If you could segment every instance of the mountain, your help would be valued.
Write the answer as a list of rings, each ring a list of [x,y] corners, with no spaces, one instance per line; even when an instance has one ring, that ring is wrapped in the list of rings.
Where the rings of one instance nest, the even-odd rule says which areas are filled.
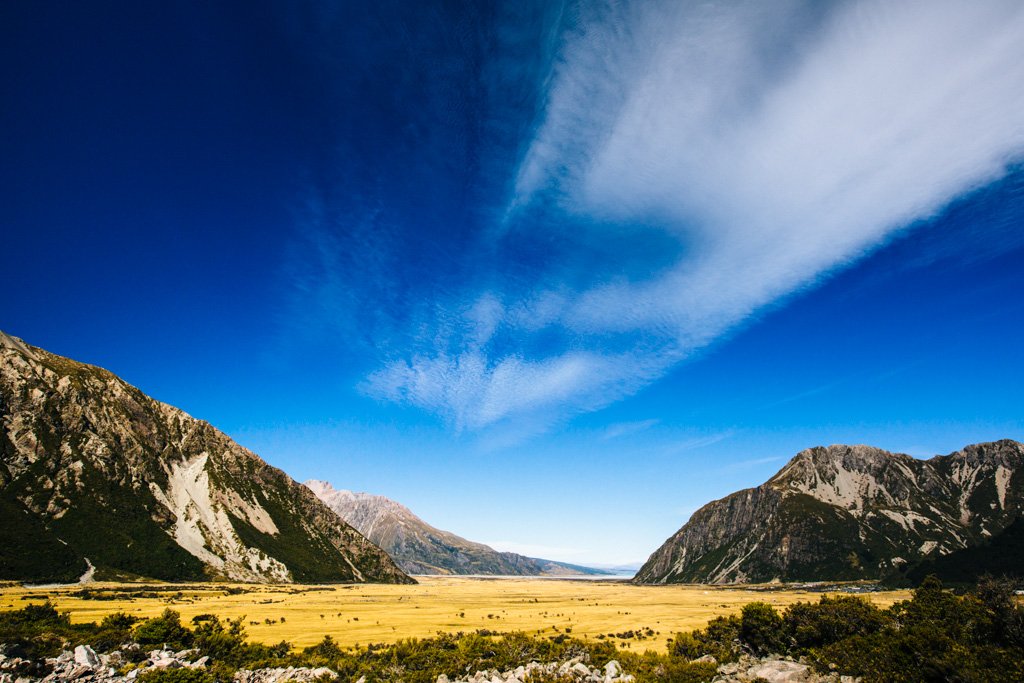
[[[57,356],[0,332],[0,535],[0,578],[32,581],[69,581],[95,568],[95,578],[144,577],[169,580],[226,579],[242,581],[363,582],[412,582],[388,556],[339,518],[306,489],[205,422],[151,398],[106,370]]]
[[[933,574],[939,577],[944,584],[974,584],[985,574],[1014,577],[1019,580],[1024,579],[1024,518],[1019,518],[1004,530],[978,545],[967,547],[946,555],[930,556],[890,578],[890,582],[898,585],[907,583],[918,584],[926,577]]]
[[[835,446],[811,448],[798,454],[763,485],[737,492],[703,507],[650,557],[633,580],[638,583],[706,582],[711,583],[813,580],[879,579],[912,573],[923,563],[991,543],[1020,518],[1024,502],[1024,446],[1011,440],[972,445],[952,454],[923,460],[866,446]]]
[[[429,525],[404,506],[383,496],[336,489],[328,482],[316,480],[304,482],[322,501],[342,518],[391,555],[403,570],[411,574],[508,575],[604,575],[610,573],[601,570],[542,559],[525,557],[514,553],[497,551],[483,544],[473,542]]]

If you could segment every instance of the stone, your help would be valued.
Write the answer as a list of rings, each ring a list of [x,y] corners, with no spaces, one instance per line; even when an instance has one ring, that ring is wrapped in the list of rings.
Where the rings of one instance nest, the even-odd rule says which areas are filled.
[[[160,669],[167,669],[182,668],[183,666],[182,662],[172,657],[164,657],[153,661],[153,667]]]
[[[713,655],[707,654],[695,659],[691,660],[690,659],[690,663],[704,663],[717,664],[717,659]]]
[[[99,658],[90,646],[86,645],[78,645],[74,651],[74,660],[76,664],[92,668],[96,668],[101,663]]]
[[[768,660],[760,663],[747,670],[747,676],[752,679],[762,678],[771,683],[797,683],[810,680],[813,674],[809,666],[794,662],[779,660]]]
[[[91,667],[84,665],[76,665],[70,672],[66,674],[66,680],[76,680],[85,676],[91,675],[93,671]]]
[[[611,660],[605,664],[605,675],[606,679],[613,679],[618,677],[621,673],[621,665],[615,660]]]

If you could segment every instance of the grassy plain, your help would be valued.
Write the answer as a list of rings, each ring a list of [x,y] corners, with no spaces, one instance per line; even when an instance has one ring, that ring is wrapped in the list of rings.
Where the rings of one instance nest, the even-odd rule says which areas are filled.
[[[111,612],[122,611],[141,617],[152,617],[169,607],[181,613],[184,622],[199,614],[211,613],[223,618],[244,617],[248,636],[257,642],[274,643],[284,640],[298,646],[308,646],[330,634],[341,646],[393,642],[401,638],[433,636],[437,631],[453,632],[486,629],[497,632],[520,631],[550,635],[565,633],[587,638],[611,637],[611,642],[635,650],[662,650],[674,633],[699,627],[715,616],[737,613],[746,602],[763,601],[781,607],[799,601],[817,601],[821,593],[802,590],[755,587],[673,586],[635,586],[624,582],[505,578],[419,577],[419,585],[329,585],[325,586],[197,584],[121,584],[107,583],[47,588],[10,585],[0,587],[0,610],[16,609],[48,598],[76,622],[96,621]],[[909,597],[907,590],[867,594],[870,600],[882,608]],[[610,636],[633,631],[628,638]]]

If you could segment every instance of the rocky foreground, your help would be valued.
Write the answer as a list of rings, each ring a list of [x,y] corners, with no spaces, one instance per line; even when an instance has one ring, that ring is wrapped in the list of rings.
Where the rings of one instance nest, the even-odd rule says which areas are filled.
[[[37,662],[0,654],[0,683],[54,683],[62,681],[120,683],[135,681],[153,671],[172,669],[206,669],[209,658],[191,650],[174,651],[159,649],[148,652],[147,658],[139,662],[131,663],[139,649],[138,644],[131,644],[109,654],[98,654],[89,646],[81,645],[56,657]],[[602,667],[591,667],[581,656],[566,661],[545,663],[531,662],[506,671],[482,670],[463,678],[452,679],[445,675],[438,676],[436,683],[528,683],[532,680],[557,680],[561,683],[633,683],[634,676],[625,672],[616,660],[609,661]],[[737,662],[719,665],[712,683],[733,683],[763,681],[770,683],[855,683],[860,679],[836,674],[818,674],[806,663],[785,659],[744,656]],[[336,672],[326,667],[288,667],[284,668],[242,669],[236,672],[233,679],[237,683],[306,683],[338,680]],[[707,657],[694,661],[716,663],[713,658]],[[361,678],[353,683],[365,683]]]
[[[501,672],[494,670],[479,671],[469,677],[452,680],[442,674],[435,683],[528,683],[532,680],[557,680],[562,683],[630,683],[635,680],[633,675],[623,672],[619,663],[613,659],[602,668],[588,666],[580,657],[565,662],[545,663],[532,662],[512,670]],[[775,658],[758,658],[744,655],[739,662],[719,665],[715,676],[711,679],[712,683],[745,683],[755,681],[773,683],[857,683],[859,679],[833,673],[821,675],[817,673],[807,663]],[[694,661],[717,663],[711,657]]]
[[[208,656],[199,656],[195,649],[176,651],[159,649],[148,652],[148,658],[132,664],[132,655],[140,649],[136,643],[107,654],[97,654],[89,645],[79,645],[73,651],[67,650],[57,657],[38,662],[15,657],[8,658],[0,652],[0,683],[23,683],[75,681],[81,683],[99,682],[112,683],[131,682],[152,671],[175,669],[205,669],[209,660]],[[305,683],[322,679],[334,680],[335,672],[327,668],[287,667],[236,671],[234,681],[241,683]]]

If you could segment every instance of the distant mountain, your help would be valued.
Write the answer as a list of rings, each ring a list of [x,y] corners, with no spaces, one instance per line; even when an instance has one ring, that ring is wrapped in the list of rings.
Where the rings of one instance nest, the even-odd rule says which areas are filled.
[[[452,533],[435,528],[418,517],[403,505],[383,496],[336,489],[327,481],[311,480],[304,483],[323,501],[342,518],[391,555],[402,569],[410,574],[461,575],[605,575],[611,572],[548,560],[527,557],[513,553],[497,551],[486,545],[469,541]]]
[[[978,549],[995,546],[1005,531],[1011,535],[998,543],[1019,548],[1019,522],[1024,504],[1024,445],[1006,440],[969,446],[953,454],[922,460],[866,446],[830,446],[803,450],[764,485],[735,493],[703,507],[650,557],[633,580],[638,583],[706,582],[711,583],[810,580],[878,579],[917,575],[923,565],[945,566],[958,557],[979,559]]]
[[[169,580],[220,578],[242,581],[365,582],[412,582],[388,556],[341,520],[307,489],[206,423],[151,398],[106,370],[57,356],[0,332],[0,579],[69,582],[94,567],[96,578],[144,577]]]

